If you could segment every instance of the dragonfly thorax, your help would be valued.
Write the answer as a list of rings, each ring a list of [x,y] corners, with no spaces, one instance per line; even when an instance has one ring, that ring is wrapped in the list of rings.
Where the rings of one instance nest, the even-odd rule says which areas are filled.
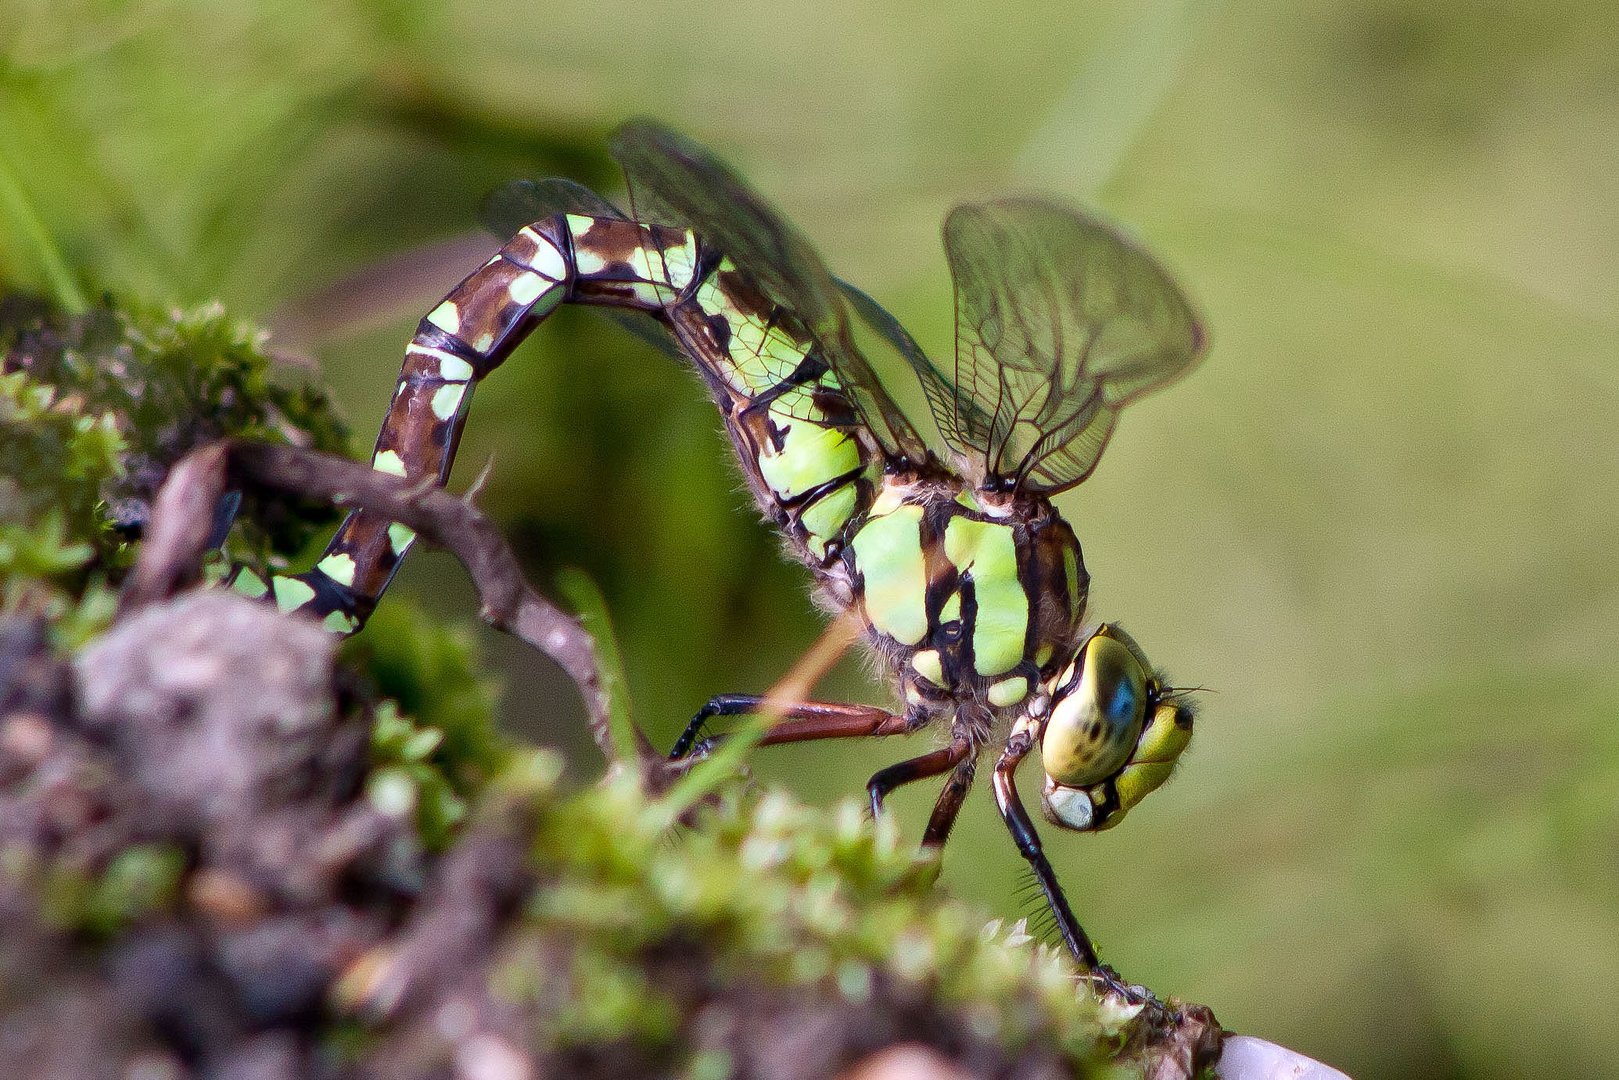
[[[1026,496],[988,500],[955,477],[885,476],[865,518],[854,527],[842,563],[870,637],[900,680],[909,706],[946,708],[973,700],[995,712],[1019,707],[1077,654],[1088,582],[1077,538],[1047,499]]]

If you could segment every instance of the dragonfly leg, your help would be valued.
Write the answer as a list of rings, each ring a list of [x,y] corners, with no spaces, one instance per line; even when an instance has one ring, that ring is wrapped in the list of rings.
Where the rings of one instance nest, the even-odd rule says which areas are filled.
[[[871,777],[867,786],[873,817],[880,816],[885,797],[894,789],[905,784],[935,776],[954,768],[971,755],[973,750],[972,744],[964,738],[956,738],[950,745],[884,768]]]
[[[909,733],[919,725],[919,720],[874,706],[837,703],[803,702],[776,702],[769,705],[782,718],[763,735],[761,746],[823,739],[880,736]],[[669,760],[679,760],[691,755],[704,756],[719,737],[700,738],[704,727],[714,717],[756,714],[769,699],[761,695],[721,695],[710,700],[696,715],[671,749]]]
[[[976,770],[976,755],[967,757],[958,763],[940,794],[929,819],[922,843],[923,848],[940,848],[945,844],[966,797],[972,786]]]
[[[1140,997],[1110,969],[1100,964],[1093,945],[1075,917],[1046,857],[1033,824],[1017,793],[1014,776],[1017,767],[1033,746],[1033,733],[1026,729],[1014,729],[994,770],[993,783],[997,806],[1020,852],[1033,870],[1065,943],[1077,962],[1088,970],[1094,982],[1105,992],[1136,1001]]]

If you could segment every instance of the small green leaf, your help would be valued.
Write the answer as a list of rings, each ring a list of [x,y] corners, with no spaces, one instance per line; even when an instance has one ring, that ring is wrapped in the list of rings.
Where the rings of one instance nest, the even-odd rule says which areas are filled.
[[[620,652],[610,619],[605,598],[597,585],[586,573],[576,568],[565,568],[556,575],[558,588],[594,641],[603,687],[609,701],[609,730],[616,758],[624,762],[635,762],[639,752]]]

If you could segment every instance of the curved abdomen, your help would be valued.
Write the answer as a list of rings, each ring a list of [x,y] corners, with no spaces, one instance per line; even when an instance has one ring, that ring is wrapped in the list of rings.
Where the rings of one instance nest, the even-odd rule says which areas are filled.
[[[847,534],[869,506],[882,463],[837,378],[792,313],[766,300],[732,263],[705,249],[691,231],[619,219],[560,214],[522,229],[494,257],[459,284],[420,322],[372,457],[374,469],[442,485],[448,475],[475,383],[499,365],[515,345],[562,301],[636,309],[667,323],[711,388],[756,499],[814,569],[834,573]],[[251,595],[270,594],[283,609],[314,613],[339,633],[357,630],[415,539],[411,530],[367,510],[349,515],[315,568],[298,575],[242,576],[236,586]]]

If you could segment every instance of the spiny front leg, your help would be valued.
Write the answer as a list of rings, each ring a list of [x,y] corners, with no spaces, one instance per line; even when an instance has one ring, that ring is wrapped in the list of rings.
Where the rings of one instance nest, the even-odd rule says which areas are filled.
[[[957,765],[939,796],[929,819],[922,843],[923,848],[942,848],[947,841],[960,810],[973,783],[976,770],[976,756],[968,756]]]
[[[994,769],[993,788],[998,808],[1019,850],[1033,871],[1067,947],[1078,963],[1088,970],[1093,980],[1105,991],[1133,1000],[1136,996],[1111,969],[1101,965],[1093,945],[1075,916],[1043,851],[1037,832],[1018,795],[1015,783],[1015,770],[1034,745],[1033,731],[1028,725],[1021,723],[1014,728]]]
[[[780,718],[761,738],[760,745],[842,738],[877,737],[909,733],[919,726],[923,718],[893,713],[877,706],[814,702],[771,702],[762,695],[723,695],[711,699],[696,715],[677,740],[669,755],[670,761],[680,761],[691,755],[702,756],[720,736],[700,738],[705,724],[714,717],[751,715],[768,708]]]
[[[884,768],[870,778],[867,788],[873,818],[880,816],[886,796],[899,786],[936,776],[954,769],[974,753],[974,745],[965,738],[957,737],[947,746]]]

